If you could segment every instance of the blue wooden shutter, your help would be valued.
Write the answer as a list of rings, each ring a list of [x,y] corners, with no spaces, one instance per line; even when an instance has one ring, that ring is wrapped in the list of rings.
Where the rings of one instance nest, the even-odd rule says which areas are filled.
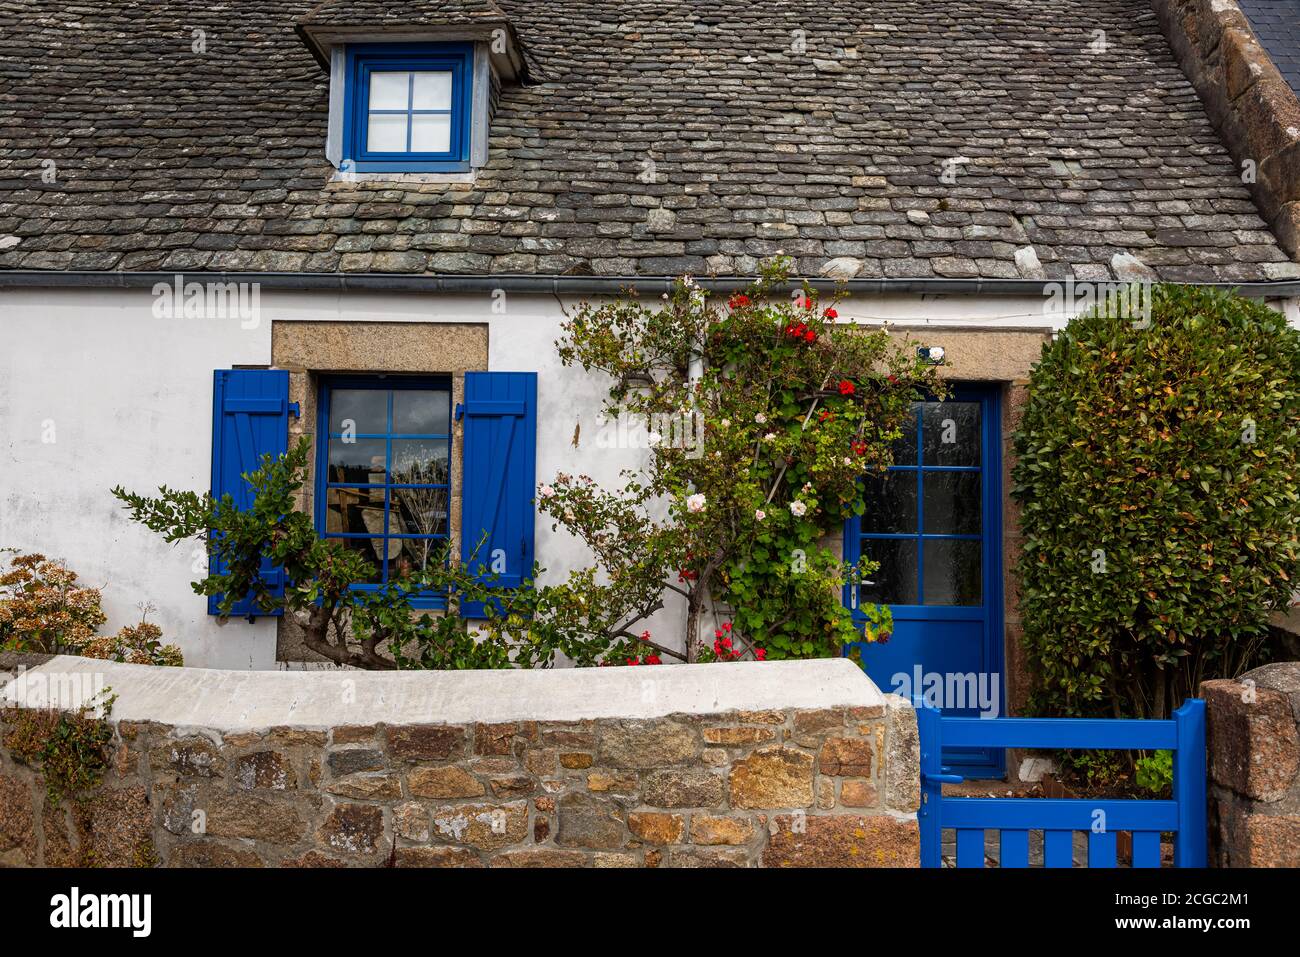
[[[264,454],[279,455],[288,450],[289,379],[287,370],[217,370],[214,374],[212,478],[211,490],[214,497],[230,494],[239,509],[251,507],[253,495],[251,487],[242,475],[258,470]],[[264,560],[261,576],[276,595],[284,595],[284,571]],[[269,612],[256,608],[250,596],[232,605],[230,616],[247,617],[282,614],[281,609]],[[217,615],[221,596],[208,596],[208,614]],[[214,556],[212,570],[219,573],[220,567]]]
[[[534,558],[534,497],[536,458],[536,372],[468,372],[465,379],[462,520],[462,561],[488,571],[495,561],[504,560],[504,570],[496,580],[499,588],[517,587],[531,575]],[[459,613],[466,618],[484,617],[483,602],[462,602]]]

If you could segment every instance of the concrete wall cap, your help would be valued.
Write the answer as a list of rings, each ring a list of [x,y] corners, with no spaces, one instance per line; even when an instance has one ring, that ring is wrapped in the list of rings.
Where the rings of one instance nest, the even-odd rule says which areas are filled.
[[[787,710],[882,706],[886,700],[874,683],[849,659],[573,669],[420,672],[310,671],[240,671],[129,665],[71,656],[57,656],[18,675],[0,675],[0,705],[48,706],[48,689],[54,688],[61,707],[71,703],[57,688],[107,688],[116,696],[112,721],[151,721],[169,725],[237,731],[276,727],[319,728],[352,724],[453,724],[525,721],[573,721],[603,718],[646,719],[675,714],[699,715],[741,711]]]

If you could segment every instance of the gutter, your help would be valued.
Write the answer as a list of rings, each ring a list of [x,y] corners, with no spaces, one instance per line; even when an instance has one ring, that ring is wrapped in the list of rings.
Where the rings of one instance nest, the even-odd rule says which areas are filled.
[[[350,273],[163,271],[134,272],[114,271],[0,270],[0,288],[150,288],[160,283],[170,286],[180,277],[182,282],[259,284],[261,288],[334,292],[491,293],[496,290],[517,293],[612,296],[632,290],[641,295],[671,292],[677,276],[557,276],[553,275]],[[805,281],[814,289],[825,293],[842,288],[852,295],[913,294],[928,295],[1044,296],[1061,290],[1069,280],[1007,279],[877,278],[840,281],[819,277],[791,280],[777,287],[778,291],[800,289]],[[1273,298],[1300,297],[1300,279],[1251,282],[1168,283],[1234,290],[1245,296]],[[726,292],[742,289],[755,280],[753,276],[697,277],[698,286],[711,291]],[[1086,281],[1089,285],[1116,284],[1121,280]],[[1085,281],[1074,280],[1075,286],[1085,286]]]

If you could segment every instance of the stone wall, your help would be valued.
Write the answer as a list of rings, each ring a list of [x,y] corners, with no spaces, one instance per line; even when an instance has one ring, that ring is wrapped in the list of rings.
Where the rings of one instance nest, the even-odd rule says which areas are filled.
[[[0,746],[0,864],[35,865],[539,867],[917,866],[918,748],[915,715],[904,699],[884,695],[846,660],[545,671],[375,674],[354,672],[227,672],[120,665],[57,657],[14,679],[5,689],[10,699],[39,708],[71,677],[91,678],[116,693],[112,766],[101,785],[83,801],[50,807],[40,775]]]
[[[1300,867],[1300,661],[1266,665],[1245,674],[1238,680],[1212,680],[1201,684],[1201,696],[1206,699],[1209,763],[1210,861],[1213,867]]]
[[[1239,163],[1252,162],[1255,176],[1247,183],[1260,210],[1280,242],[1294,258],[1300,259],[1300,102],[1257,39],[1246,17],[1234,0],[1153,0],[1153,7],[1182,68],[1197,91],[1226,146]]]

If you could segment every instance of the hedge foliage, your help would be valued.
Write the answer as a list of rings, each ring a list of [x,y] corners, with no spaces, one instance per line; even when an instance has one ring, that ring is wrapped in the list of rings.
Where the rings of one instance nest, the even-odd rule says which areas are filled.
[[[1149,324],[1097,311],[1075,320],[1047,346],[1031,377],[1028,404],[1015,442],[1014,495],[1021,505],[1025,547],[1019,566],[1025,644],[1038,687],[1030,704],[1038,713],[1165,717],[1206,678],[1237,675],[1257,659],[1269,611],[1287,605],[1300,575],[1300,502],[1297,461],[1300,456],[1300,333],[1288,327],[1283,316],[1261,303],[1205,287],[1155,287]]]

